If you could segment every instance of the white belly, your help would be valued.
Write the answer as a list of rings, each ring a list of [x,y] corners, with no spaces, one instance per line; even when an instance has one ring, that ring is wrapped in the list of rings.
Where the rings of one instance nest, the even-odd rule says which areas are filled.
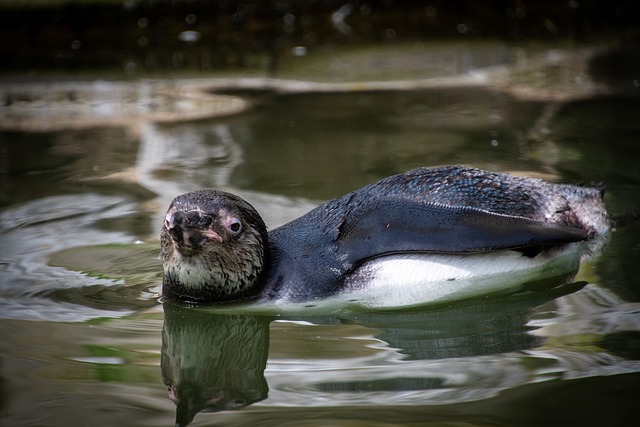
[[[369,307],[387,308],[446,302],[504,291],[515,290],[526,282],[550,277],[575,273],[580,266],[580,255],[578,251],[567,250],[543,253],[531,259],[513,251],[503,251],[485,254],[463,255],[431,255],[423,254],[390,256],[372,260],[365,264],[347,280],[346,290],[338,297],[353,304]]]
[[[446,303],[499,293],[508,293],[521,289],[524,284],[557,277],[559,281],[572,278],[579,268],[581,259],[580,245],[568,245],[565,249],[549,251],[530,258],[509,250],[483,254],[463,255],[406,254],[376,258],[364,264],[346,280],[344,290],[329,297],[300,302],[286,296],[275,300],[267,300],[245,307],[250,311],[322,313],[332,313],[336,311],[364,308],[389,309]],[[555,286],[562,284],[554,280],[550,282]],[[238,307],[234,306],[234,312],[239,311]]]

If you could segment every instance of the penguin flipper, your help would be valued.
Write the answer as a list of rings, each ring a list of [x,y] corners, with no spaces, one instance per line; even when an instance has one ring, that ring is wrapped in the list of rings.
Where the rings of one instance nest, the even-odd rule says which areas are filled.
[[[475,208],[431,204],[422,202],[408,202],[404,200],[383,200],[353,209],[341,224],[338,242],[349,263],[356,264],[367,259],[393,253],[435,253],[466,254],[508,249],[519,251],[530,258],[547,248],[587,239],[587,233],[580,229],[551,224],[522,217],[498,214]]]

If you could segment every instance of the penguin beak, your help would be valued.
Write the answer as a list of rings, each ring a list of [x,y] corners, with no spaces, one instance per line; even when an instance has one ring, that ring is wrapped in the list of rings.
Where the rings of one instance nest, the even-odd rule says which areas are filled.
[[[180,211],[177,211],[172,213],[168,213],[164,221],[164,227],[178,247],[183,247],[191,249],[200,246],[207,241],[216,241],[221,244],[224,239],[212,228],[213,222],[208,218],[204,221],[195,219],[196,216],[203,217],[198,213],[190,212],[186,214]]]
[[[173,230],[182,223],[183,219],[183,215],[182,212],[177,212],[173,213],[168,213],[166,217],[165,216],[164,224],[165,228],[169,231]]]

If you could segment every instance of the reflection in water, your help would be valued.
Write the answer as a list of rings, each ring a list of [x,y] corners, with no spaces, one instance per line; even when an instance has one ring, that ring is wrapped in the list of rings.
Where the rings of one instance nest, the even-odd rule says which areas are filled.
[[[357,313],[339,315],[340,328],[347,324],[364,327],[371,332],[375,347],[384,350],[385,356],[374,354],[363,363],[363,354],[341,354],[336,359],[324,361],[322,368],[293,361],[284,361],[280,367],[276,356],[270,360],[270,385],[274,399],[302,404],[312,396],[323,402],[331,401],[335,405],[355,404],[372,405],[410,404],[423,405],[458,403],[497,396],[502,390],[531,382],[548,374],[546,358],[551,356],[540,350],[545,345],[545,338],[532,332],[537,328],[529,323],[536,309],[547,302],[580,290],[586,283],[566,283],[565,279],[557,278],[521,294],[471,301],[443,307],[432,307],[399,312]],[[292,369],[302,372],[314,369],[314,375],[299,379],[288,378]],[[337,323],[334,318],[308,318],[316,325]],[[325,332],[326,344],[336,346],[330,333]],[[540,351],[536,356],[529,355],[528,351]],[[322,357],[322,350],[318,350],[318,357]]]
[[[181,426],[188,425],[199,411],[214,412],[244,407],[267,397],[268,388],[264,375],[268,354],[269,338],[269,318],[256,316],[218,315],[196,309],[177,306],[167,302],[164,306],[165,316],[162,340],[162,356],[161,361],[163,381],[168,386],[169,396],[177,406],[176,425]]]
[[[392,377],[387,370],[349,357],[349,352],[338,354],[335,367],[330,365],[301,368],[307,375],[286,387],[290,396],[283,401],[294,402],[311,392],[322,393],[335,405],[357,399],[376,400],[388,404],[389,396],[408,391],[416,393],[411,400],[426,402],[430,400],[462,401],[495,395],[499,390],[529,381],[530,374],[519,352],[539,347],[544,340],[531,334],[532,327],[528,325],[533,310],[548,301],[582,288],[584,283],[566,283],[565,277],[548,280],[521,294],[493,298],[484,301],[430,309],[390,312],[343,313],[330,316],[305,317],[292,323],[343,328],[354,324],[371,334],[368,338],[393,349],[395,366]],[[264,376],[269,348],[269,317],[249,314],[225,314],[200,308],[186,307],[164,302],[165,318],[161,360],[163,381],[168,386],[169,396],[177,406],[176,425],[188,425],[197,413],[238,409],[267,398],[268,387]],[[469,361],[484,356],[483,373],[478,370],[478,364]],[[323,356],[323,352],[334,352],[332,348],[318,350],[316,364]],[[297,342],[295,336],[287,336],[289,346]]]
[[[528,333],[534,328],[527,324],[533,309],[555,298],[575,292],[584,286],[585,282],[569,283],[562,277],[555,277],[536,284],[536,290],[501,298],[495,297],[452,304],[444,308],[431,308],[427,310],[399,314],[389,313],[360,313],[354,321],[383,331],[376,336],[405,355],[405,360],[438,359],[480,356],[524,350],[538,346],[543,342],[540,338]]]

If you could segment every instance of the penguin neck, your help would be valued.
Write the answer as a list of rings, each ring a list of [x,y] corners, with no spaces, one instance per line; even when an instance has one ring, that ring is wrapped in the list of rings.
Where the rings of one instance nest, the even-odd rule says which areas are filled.
[[[269,256],[263,247],[252,253],[247,252],[221,255],[212,252],[189,255],[184,255],[176,251],[172,263],[166,263],[163,278],[163,294],[168,297],[195,302],[223,302],[240,300],[251,297],[260,292],[261,285]]]

